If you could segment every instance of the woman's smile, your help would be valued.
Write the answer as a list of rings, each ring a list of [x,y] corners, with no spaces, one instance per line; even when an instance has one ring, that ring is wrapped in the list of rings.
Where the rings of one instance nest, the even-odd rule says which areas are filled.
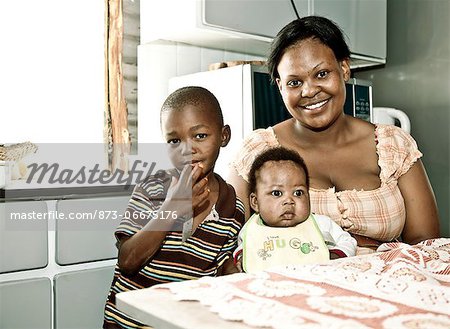
[[[316,110],[321,109],[327,102],[328,104],[328,99],[318,102],[307,105],[301,106],[306,110]]]

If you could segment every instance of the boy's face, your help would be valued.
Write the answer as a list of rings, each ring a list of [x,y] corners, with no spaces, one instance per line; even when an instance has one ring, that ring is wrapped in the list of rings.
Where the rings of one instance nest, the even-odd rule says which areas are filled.
[[[205,105],[186,105],[181,111],[177,110],[170,110],[163,113],[161,119],[162,132],[164,138],[169,145],[169,155],[172,162],[175,167],[181,170],[185,165],[198,164],[202,164],[203,170],[202,176],[205,176],[212,171],[219,154],[220,147],[224,147],[228,144],[230,137],[230,129],[228,125],[221,127],[218,120],[214,116],[215,112],[206,108]]]
[[[256,193],[250,193],[250,203],[253,209],[258,212],[264,221],[268,226],[281,227],[292,227],[306,220],[310,213],[310,206],[308,189],[306,183],[306,175],[303,169],[291,161],[268,161],[256,172]]]

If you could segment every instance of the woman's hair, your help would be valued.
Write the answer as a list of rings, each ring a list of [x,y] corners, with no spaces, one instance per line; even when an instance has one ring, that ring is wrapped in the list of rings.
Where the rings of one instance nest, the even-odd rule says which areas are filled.
[[[301,169],[305,172],[306,180],[306,185],[309,189],[309,176],[307,167],[303,159],[296,151],[281,146],[279,147],[270,148],[257,155],[250,169],[249,174],[249,193],[253,193],[256,192],[256,184],[257,176],[258,172],[265,163],[271,161],[291,161]]]
[[[163,113],[171,110],[180,111],[187,105],[197,106],[206,105],[212,112],[212,114],[216,116],[217,121],[220,126],[223,126],[224,123],[222,111],[219,103],[217,99],[212,92],[205,88],[198,86],[186,86],[188,87],[183,87],[176,90],[169,95],[164,102],[161,108],[160,115],[160,120]]]
[[[306,16],[291,22],[281,29],[273,41],[267,63],[272,82],[274,82],[279,76],[277,68],[280,61],[286,50],[301,41],[311,38],[317,39],[332,50],[337,60],[341,61],[350,57],[350,51],[343,34],[342,30],[332,21],[324,17],[316,16]]]

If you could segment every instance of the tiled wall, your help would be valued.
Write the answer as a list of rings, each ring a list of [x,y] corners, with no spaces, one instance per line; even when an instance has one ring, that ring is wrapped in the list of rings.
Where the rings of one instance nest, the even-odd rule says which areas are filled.
[[[107,219],[99,215],[95,220],[57,220],[53,214],[92,214],[96,211],[117,211],[117,214],[123,214],[130,196],[111,197],[40,201],[15,201],[0,203],[0,329],[21,328],[27,329],[36,328],[101,328],[102,324],[104,305],[112,278],[117,252],[113,233],[121,217]],[[47,214],[47,218],[42,220],[11,220],[12,214],[18,212],[25,214]]]

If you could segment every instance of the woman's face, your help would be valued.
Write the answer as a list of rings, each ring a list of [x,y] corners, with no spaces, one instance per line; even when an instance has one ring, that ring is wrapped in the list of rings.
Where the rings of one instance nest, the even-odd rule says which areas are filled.
[[[301,125],[313,130],[323,130],[329,127],[342,115],[346,96],[345,83],[350,78],[350,69],[348,60],[338,62],[332,50],[317,39],[310,38],[299,42],[286,50],[279,63],[277,69],[280,77],[276,81],[284,102],[289,112]]]

